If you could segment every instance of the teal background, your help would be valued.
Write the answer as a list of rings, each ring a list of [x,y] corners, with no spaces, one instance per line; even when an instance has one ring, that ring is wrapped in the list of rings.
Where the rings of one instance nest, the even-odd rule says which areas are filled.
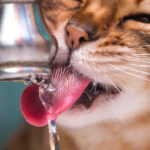
[[[4,143],[6,143],[7,139],[12,132],[18,127],[19,127],[20,123],[24,121],[23,117],[20,110],[20,100],[21,94],[25,86],[23,83],[16,83],[4,82],[0,82],[0,150],[3,150],[2,146],[3,148]]]

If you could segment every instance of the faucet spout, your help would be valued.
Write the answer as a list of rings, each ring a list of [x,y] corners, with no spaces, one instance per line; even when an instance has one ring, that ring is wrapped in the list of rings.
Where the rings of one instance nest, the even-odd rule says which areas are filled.
[[[42,15],[40,5],[40,1],[26,0],[1,0],[0,5],[0,81],[21,81],[30,77],[36,74],[51,74],[52,70],[51,66],[54,58],[56,54],[56,43],[51,33],[48,29]]]

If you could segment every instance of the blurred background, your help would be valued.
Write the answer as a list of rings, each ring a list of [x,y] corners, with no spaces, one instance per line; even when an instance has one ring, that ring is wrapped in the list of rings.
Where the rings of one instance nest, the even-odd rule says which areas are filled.
[[[4,82],[0,82],[0,150],[3,150],[3,146],[7,141],[8,137],[20,126],[20,124],[24,122],[24,119],[21,113],[20,108],[20,99],[22,92],[25,87],[26,86],[22,83],[16,83]]]

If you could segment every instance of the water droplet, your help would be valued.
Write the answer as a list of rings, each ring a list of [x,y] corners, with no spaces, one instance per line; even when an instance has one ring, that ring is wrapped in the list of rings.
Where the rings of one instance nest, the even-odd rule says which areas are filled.
[[[56,90],[54,86],[53,87],[52,83],[49,82],[51,81],[47,82],[44,80],[40,85],[40,89],[43,89],[43,91],[48,92],[54,92]]]
[[[54,86],[50,83],[47,88],[48,91],[53,92],[56,90]]]
[[[32,84],[31,80],[27,79],[25,79],[24,84],[27,86],[32,85]]]
[[[55,89],[51,83],[50,79],[50,75],[40,74],[37,74],[30,76],[24,80],[24,84],[28,86],[34,84],[35,84],[39,85],[41,89],[43,88],[44,89],[51,92],[55,91]]]
[[[42,103],[45,107],[46,103],[46,102],[42,101]]]

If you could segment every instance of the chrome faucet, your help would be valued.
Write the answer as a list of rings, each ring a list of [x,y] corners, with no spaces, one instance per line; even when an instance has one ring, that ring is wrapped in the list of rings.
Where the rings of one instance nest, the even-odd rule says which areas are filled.
[[[56,53],[56,46],[55,41],[51,34],[48,30],[43,18],[41,11],[40,4],[40,0],[0,0],[0,81],[22,81],[29,78],[33,75],[38,74],[51,74],[51,65]]]

